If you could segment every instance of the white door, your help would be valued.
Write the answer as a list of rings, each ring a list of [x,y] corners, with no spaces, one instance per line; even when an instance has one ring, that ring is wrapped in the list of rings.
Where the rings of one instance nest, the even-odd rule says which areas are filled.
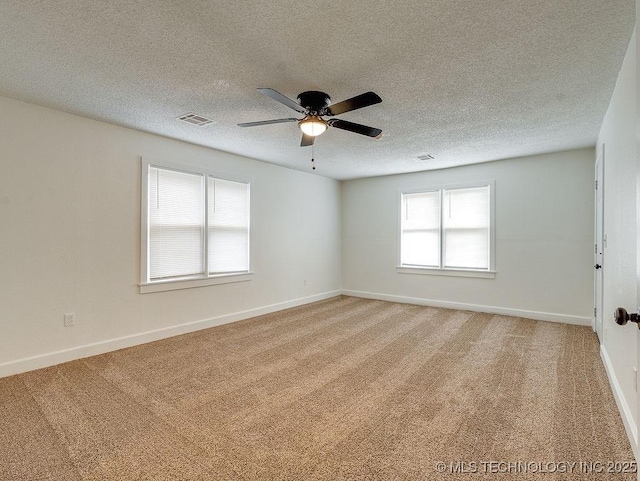
[[[602,304],[603,306],[603,272],[604,230],[603,222],[604,208],[604,159],[605,147],[603,143],[602,148],[597,157],[595,167],[595,212],[594,259],[594,329],[601,344],[603,340]]]
[[[640,106],[640,36],[636,34],[636,127],[635,131],[636,135],[636,216],[636,253],[637,301],[640,305],[640,202]],[[640,366],[640,330],[636,331],[637,341],[636,366]],[[636,1],[636,25],[640,25],[640,3]],[[637,409],[636,416],[640,415],[640,396],[637,396]],[[636,370],[634,383],[637,392],[638,374]],[[640,468],[637,473],[637,479],[640,481]]]
[[[637,117],[636,124],[636,199],[636,274],[637,300],[637,306],[632,306],[634,312],[640,314],[640,186],[640,158],[640,104],[637,104],[636,113]],[[635,329],[637,341],[636,366],[640,366],[640,324],[638,324],[639,329]],[[638,374],[636,369],[634,369],[634,387],[637,392],[638,389]],[[640,417],[640,396],[637,396],[637,410],[636,415]],[[640,481],[640,467],[637,472],[637,480]],[[640,63],[637,63],[638,74],[640,72]],[[640,88],[640,80],[637,76],[638,88]],[[640,461],[637,457],[636,462]],[[637,11],[640,13],[640,7]]]
[[[640,36],[636,35],[636,127],[635,125],[636,141],[636,248],[637,298],[637,304],[640,304],[640,222],[639,218],[640,212],[640,119],[640,44]],[[637,341],[636,366],[640,366],[640,335],[640,330],[636,331]],[[640,3],[636,1],[636,25],[640,25]],[[636,416],[640,415],[640,396],[637,396],[637,409]],[[638,374],[636,370],[634,383],[637,392]],[[637,473],[637,479],[640,481],[640,468]]]
[[[636,191],[636,273],[637,301],[638,307],[634,306],[634,312],[640,314],[640,217],[640,188],[637,186]],[[640,187],[640,139],[636,138],[636,185]],[[640,329],[636,329],[637,346],[636,361],[636,366],[640,366]],[[636,391],[638,390],[638,374],[636,369],[633,370],[635,375],[634,384]],[[637,398],[637,411],[635,415],[640,416],[640,395]],[[636,108],[638,117],[637,123],[637,127],[640,128],[640,108]],[[637,480],[640,481],[640,467],[637,472]],[[640,465],[640,461],[637,457],[636,462]],[[636,129],[637,135],[640,130]],[[640,71],[640,63],[638,67]],[[640,77],[638,81],[640,84]]]

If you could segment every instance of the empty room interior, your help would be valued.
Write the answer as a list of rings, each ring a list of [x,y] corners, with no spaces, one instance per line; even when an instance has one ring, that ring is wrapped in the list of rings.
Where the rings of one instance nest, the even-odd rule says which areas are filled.
[[[628,0],[457,1],[245,2],[196,1],[3,0],[0,4],[0,480],[225,480],[638,479],[638,386],[640,262],[640,170],[636,2]]]

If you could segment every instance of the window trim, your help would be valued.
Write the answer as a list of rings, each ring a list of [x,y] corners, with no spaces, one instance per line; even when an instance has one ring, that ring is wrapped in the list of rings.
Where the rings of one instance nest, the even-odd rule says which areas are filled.
[[[253,277],[251,248],[252,244],[251,237],[251,189],[252,179],[224,172],[207,169],[195,163],[192,164],[166,161],[155,159],[141,158],[141,220],[140,227],[140,277],[139,290],[140,294],[183,289],[222,284],[250,281]],[[249,184],[249,225],[248,229],[249,243],[249,265],[247,271],[209,274],[206,248],[204,253],[205,271],[204,276],[195,276],[173,279],[165,279],[153,281],[149,281],[148,204],[148,180],[150,167],[206,176],[205,177],[205,217],[207,200],[206,192],[208,188],[206,182],[207,176],[222,180],[244,183]],[[209,235],[205,230],[204,236]]]
[[[397,228],[397,255],[398,263],[396,269],[397,274],[411,274],[440,275],[458,277],[495,278],[496,273],[495,264],[495,184],[495,180],[486,180],[451,184],[436,184],[402,190],[398,191]],[[443,190],[448,190],[483,187],[489,186],[489,269],[456,268],[403,265],[402,260],[402,205],[403,195],[410,194],[434,192],[439,191],[442,203]],[[444,233],[441,220],[440,229],[441,247],[440,251],[441,265],[444,256],[442,238]]]

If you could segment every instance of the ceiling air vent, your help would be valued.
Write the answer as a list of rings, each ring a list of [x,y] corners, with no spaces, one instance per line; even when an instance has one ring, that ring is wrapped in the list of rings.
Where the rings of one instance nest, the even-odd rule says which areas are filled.
[[[422,161],[432,160],[436,158],[432,155],[428,154],[423,154],[425,155],[419,155],[415,157],[417,160]]]
[[[177,117],[178,120],[183,121],[190,124],[198,126],[204,126],[213,123],[214,121],[205,117],[192,113],[188,113],[181,116]]]

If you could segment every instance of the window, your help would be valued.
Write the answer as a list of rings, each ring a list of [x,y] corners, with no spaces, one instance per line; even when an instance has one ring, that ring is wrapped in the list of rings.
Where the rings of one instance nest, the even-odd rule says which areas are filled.
[[[148,292],[246,280],[249,274],[249,217],[250,207],[248,182],[218,178],[206,172],[180,167],[143,162],[142,237],[142,273],[141,292]]]
[[[458,272],[462,275],[473,275],[477,273],[493,273],[493,257],[492,253],[493,241],[492,200],[493,182],[485,184],[402,193],[401,198],[400,255],[400,272],[408,272],[409,269],[436,270],[448,273]]]

